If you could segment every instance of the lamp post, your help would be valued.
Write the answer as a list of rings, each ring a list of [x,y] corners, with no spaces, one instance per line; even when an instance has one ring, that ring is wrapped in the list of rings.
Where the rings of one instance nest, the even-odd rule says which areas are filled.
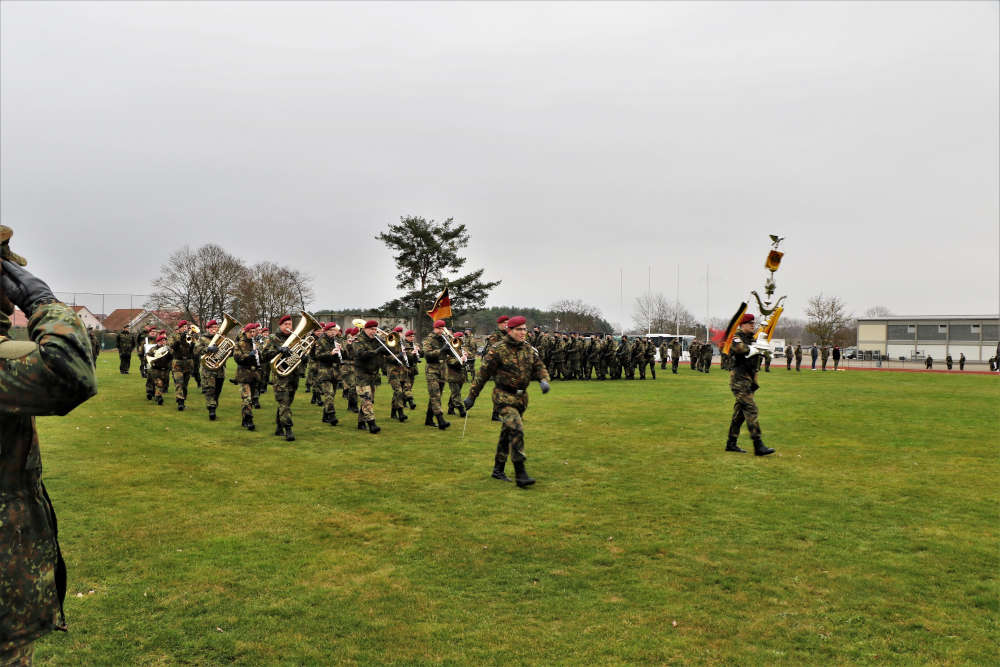
[[[560,320],[557,318],[554,319],[555,325],[555,331],[558,331],[559,329]]]

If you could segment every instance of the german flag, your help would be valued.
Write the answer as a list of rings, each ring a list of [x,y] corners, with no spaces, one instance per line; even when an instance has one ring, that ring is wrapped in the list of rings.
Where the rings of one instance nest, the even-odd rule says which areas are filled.
[[[432,321],[435,321],[452,317],[451,302],[447,285],[437,298],[432,309],[426,312]]]

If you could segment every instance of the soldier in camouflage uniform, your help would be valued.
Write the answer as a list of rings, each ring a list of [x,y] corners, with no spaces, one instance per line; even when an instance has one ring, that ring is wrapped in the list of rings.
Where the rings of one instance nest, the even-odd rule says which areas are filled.
[[[553,338],[551,353],[551,361],[547,366],[551,371],[551,378],[560,380],[564,379],[563,365],[565,358],[565,335],[561,332],[555,332]]]
[[[355,364],[352,352],[354,342],[359,332],[357,328],[351,327],[345,331],[345,337],[343,341],[343,353],[344,359],[341,365],[343,393],[348,402],[348,411],[358,413],[358,408],[356,388],[355,380],[356,382]]]
[[[689,361],[691,370],[697,370],[700,357],[700,349],[701,344],[699,340],[696,338],[689,343]]]
[[[416,408],[412,389],[415,377],[419,374],[418,366],[420,361],[420,353],[415,341],[415,330],[407,330],[404,335],[404,339],[403,347],[407,355],[409,362],[409,366],[402,382],[405,402],[411,410]]]
[[[794,352],[790,343],[784,348],[784,352],[786,360],[786,370],[790,371]]]
[[[120,374],[128,374],[130,369],[132,351],[134,348],[134,338],[127,327],[123,327],[116,336],[116,347],[118,351],[120,359]]]
[[[295,440],[291,407],[301,378],[305,373],[301,362],[297,367],[285,376],[275,373],[274,384],[274,396],[277,406],[275,416],[275,436],[284,436],[286,441],[290,442]],[[285,314],[279,320],[279,329],[269,337],[267,344],[264,350],[262,362],[269,364],[275,358],[286,358],[291,354],[291,350],[286,345],[291,337],[293,326],[291,315]]]
[[[714,350],[711,342],[707,341],[699,347],[699,356],[700,358],[699,369],[703,372],[707,374],[710,372]]]
[[[825,372],[828,361],[830,354],[830,350],[828,345],[824,344],[820,347],[821,361],[821,370]]]
[[[581,371],[582,341],[577,332],[571,332],[569,342],[566,349],[566,362],[568,379],[577,380],[582,376]]]
[[[730,379],[730,387],[735,399],[734,407],[725,450],[735,452],[746,452],[736,444],[742,425],[745,421],[752,439],[756,456],[764,456],[776,451],[764,445],[758,420],[758,410],[754,400],[754,393],[758,387],[756,379],[760,363],[760,356],[769,349],[766,342],[754,343],[754,316],[748,313],[743,315],[737,332],[730,349],[733,359],[733,368]]]
[[[271,376],[272,370],[270,364],[263,364],[259,372],[260,379],[254,389],[254,398],[255,408],[260,408],[259,399],[260,394],[267,393],[269,384],[271,383]],[[267,341],[270,337],[270,328],[265,326],[257,329],[258,338],[257,342],[259,349],[265,347]]]
[[[312,359],[312,354],[306,356],[301,363],[305,380],[305,392],[311,394],[310,401],[310,405],[322,405],[319,386],[317,379],[317,368]],[[323,330],[322,326],[326,323],[321,323],[321,327],[307,335],[311,335],[318,341],[323,335]]]
[[[337,337],[340,328],[333,322],[324,324],[322,334],[318,338],[310,353],[312,364],[317,368],[315,379],[321,396],[322,414],[322,422],[335,427],[339,422],[336,416],[335,401],[337,389],[340,377],[343,352],[340,347]]]
[[[465,352],[467,360],[465,365],[467,374],[467,380],[472,381],[475,377],[475,359],[478,353],[476,341],[472,333],[471,329],[465,329],[463,336],[463,351]]]
[[[543,394],[549,392],[549,375],[536,350],[525,342],[527,331],[525,317],[515,316],[509,320],[507,337],[492,348],[486,357],[464,403],[466,409],[471,409],[477,397],[490,379],[494,380],[493,402],[501,417],[502,425],[496,452],[492,478],[510,482],[504,471],[508,453],[514,462],[516,486],[523,488],[534,484],[535,480],[528,475],[525,468],[524,435],[522,416],[528,406],[527,388],[532,380],[538,380]]]
[[[672,374],[677,374],[677,370],[682,356],[682,343],[680,337],[676,337],[671,341],[670,350],[672,369]]]
[[[386,375],[393,392],[391,404],[391,418],[396,419],[401,422],[405,422],[409,417],[404,413],[407,405],[404,383],[406,379],[410,377],[410,359],[403,342],[404,338],[404,331],[402,326],[396,326],[393,331],[399,336],[400,344],[392,352],[404,363],[399,363],[388,354],[384,355],[386,366]]]
[[[184,411],[188,385],[193,372],[194,356],[194,342],[188,342],[189,326],[187,320],[181,320],[176,331],[168,340],[168,345],[171,349],[173,358],[172,369],[172,377],[175,387],[175,395],[178,411]]]
[[[205,397],[206,407],[210,420],[215,422],[218,402],[225,379],[225,361],[220,369],[211,369],[203,365],[202,361],[205,355],[211,355],[218,351],[217,346],[212,345],[212,340],[219,330],[219,324],[217,320],[213,319],[208,321],[204,330],[196,343],[195,351],[196,363],[202,366],[200,374],[201,380],[201,391]]]
[[[256,342],[256,331],[259,326],[255,323],[247,323],[236,338],[236,347],[233,354],[233,359],[237,366],[235,380],[240,385],[242,408],[242,427],[251,431],[255,431],[255,425],[253,420],[254,394],[260,382],[261,354]]]
[[[157,405],[163,405],[165,395],[169,390],[170,372],[173,355],[169,348],[167,335],[159,334],[153,347],[149,352],[148,358],[153,360],[148,362],[147,375],[153,386],[153,399]],[[162,356],[155,357],[155,351],[166,349]]]
[[[441,394],[446,375],[444,367],[446,356],[450,354],[445,347],[447,343],[444,336],[446,324],[443,320],[436,320],[433,326],[432,332],[425,338],[421,347],[423,355],[426,361],[425,374],[429,394],[425,425],[434,426],[436,421],[437,427],[442,430],[450,427],[450,422],[445,421],[442,413],[441,402]],[[506,316],[503,321],[507,321]]]
[[[660,370],[666,370],[669,352],[669,344],[667,338],[663,338],[658,347],[658,351],[660,358]]]
[[[352,345],[352,354],[355,363],[356,387],[359,404],[358,429],[363,431],[366,427],[370,433],[375,434],[379,432],[381,427],[376,426],[374,408],[374,394],[377,377],[380,372],[387,354],[382,346],[375,337],[378,322],[374,320],[369,320]]]
[[[145,379],[146,375],[145,344],[154,342],[150,339],[150,331],[151,325],[144,325],[143,331],[137,332],[134,337],[134,347],[136,355],[139,360],[140,375]]]
[[[139,347],[142,351],[140,354],[144,370],[143,375],[146,381],[145,386],[147,400],[152,400],[155,392],[155,387],[153,379],[148,373],[149,367],[148,363],[146,345],[155,346],[156,341],[160,333],[155,327],[149,327],[144,338],[144,343]]]
[[[91,325],[87,330],[90,343],[92,350],[92,357],[96,365],[96,360],[100,353],[100,340],[97,333]]]
[[[449,386],[448,415],[454,415],[457,408],[459,417],[465,417],[465,412],[462,395],[462,389],[466,380],[465,367],[467,356],[463,349],[458,359],[453,353],[446,350],[445,363],[445,378]],[[462,332],[455,332],[454,336],[461,346],[463,336]]]
[[[646,339],[644,353],[642,362],[644,367],[648,367],[652,379],[656,379],[655,357],[656,353],[656,347],[654,342],[650,339]]]
[[[7,244],[12,232],[8,227],[0,227],[2,266],[0,282],[0,476],[0,665],[31,665],[35,641],[55,629],[66,630],[63,605],[66,589],[66,568],[58,544],[55,513],[41,478],[42,470],[35,416],[64,415],[97,393],[97,384],[87,331],[72,309],[57,301],[47,284],[24,269],[25,260],[10,250]],[[28,317],[27,341],[14,341],[7,338],[15,305]]]
[[[502,315],[496,319],[498,329],[488,336],[481,355],[484,358],[490,347],[502,341],[506,335],[507,327],[507,322],[510,316]],[[494,410],[491,419],[494,421],[500,421],[498,413]]]
[[[796,370],[798,372],[800,372],[801,364],[803,356],[803,352],[801,348],[801,344],[797,343],[794,351]]]
[[[596,344],[596,335],[592,334],[583,338],[583,347],[581,353],[581,378],[588,382],[591,378],[592,372],[596,363],[596,356],[595,352]]]

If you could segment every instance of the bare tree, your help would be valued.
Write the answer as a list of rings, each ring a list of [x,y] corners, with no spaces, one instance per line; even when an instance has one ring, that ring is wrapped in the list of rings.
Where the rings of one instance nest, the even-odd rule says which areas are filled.
[[[558,318],[560,328],[564,330],[589,332],[603,330],[603,326],[598,323],[603,319],[599,308],[585,303],[581,300],[563,299],[551,305],[550,310],[554,318]]]
[[[313,298],[313,290],[310,278],[298,272],[271,262],[262,262],[248,268],[236,283],[236,289],[238,304],[236,316],[243,322],[256,321],[268,325],[282,315],[298,310],[308,310],[308,306]]]
[[[179,311],[185,319],[193,320],[199,324],[232,308],[235,300],[234,281],[245,269],[243,262],[214,244],[207,244],[193,252],[188,245],[175,251],[161,268],[161,275],[152,281],[153,291],[145,306],[152,309]]]
[[[660,293],[647,292],[634,300],[633,315],[634,331],[639,332],[695,334],[699,331],[703,332],[704,328],[698,321],[683,305],[669,301]]]
[[[847,328],[853,317],[846,312],[844,303],[837,297],[824,297],[822,293],[809,299],[806,311],[809,322],[805,330],[815,336],[820,345],[829,345],[833,344],[838,333]]]

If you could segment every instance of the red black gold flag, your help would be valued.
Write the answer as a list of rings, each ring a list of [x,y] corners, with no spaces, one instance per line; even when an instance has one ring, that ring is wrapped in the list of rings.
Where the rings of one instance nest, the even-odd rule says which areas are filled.
[[[740,319],[747,310],[748,306],[746,302],[742,302],[726,328],[724,336],[724,343],[722,346],[722,352],[728,354],[732,344],[733,338],[738,330]]]
[[[452,316],[451,303],[447,286],[436,299],[436,300],[431,310],[426,312],[433,322],[441,319],[449,318]]]

